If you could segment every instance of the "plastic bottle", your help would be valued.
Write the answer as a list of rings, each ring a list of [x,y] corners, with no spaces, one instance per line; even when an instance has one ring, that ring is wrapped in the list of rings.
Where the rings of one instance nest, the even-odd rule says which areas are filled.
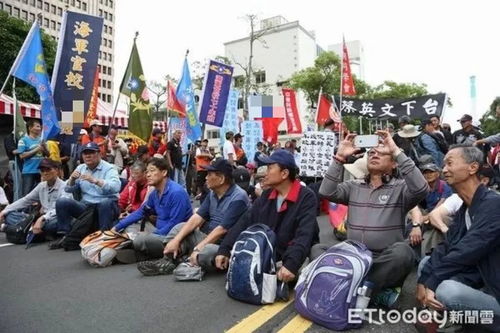
[[[366,320],[366,318],[365,314],[363,310],[367,308],[370,301],[371,295],[374,285],[372,282],[368,281],[364,281],[361,287],[358,288],[357,293],[357,298],[355,308],[359,310],[360,318],[364,320]]]

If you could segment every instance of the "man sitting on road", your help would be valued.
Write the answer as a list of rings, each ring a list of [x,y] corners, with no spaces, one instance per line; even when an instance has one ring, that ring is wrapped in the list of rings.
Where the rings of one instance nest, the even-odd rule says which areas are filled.
[[[484,158],[483,154],[478,148],[466,145],[456,145],[451,147],[445,158],[443,173],[448,184],[452,186],[464,203],[454,217],[453,223],[449,227],[446,239],[433,250],[430,256],[423,259],[420,264],[418,274],[417,297],[424,305],[438,310],[459,311],[487,311],[491,313],[493,325],[485,325],[485,329],[497,332],[500,328],[500,209],[500,196],[480,183],[478,173]]]
[[[112,230],[120,231],[150,215],[156,215],[156,229],[152,234],[142,233],[135,238],[133,242],[138,261],[161,258],[163,255],[163,245],[165,240],[165,236],[178,224],[189,219],[192,215],[192,209],[190,200],[188,195],[183,187],[168,178],[168,162],[163,158],[152,158],[148,164],[146,176],[147,180],[147,185],[154,187],[153,192],[149,194],[146,202],[137,210],[120,221]]]
[[[316,212],[317,200],[315,195],[309,188],[302,186],[296,178],[298,171],[293,155],[284,149],[279,149],[269,157],[262,155],[258,157],[264,165],[268,165],[264,182],[269,188],[256,200],[251,208],[228,233],[217,252],[216,267],[222,270],[227,269],[231,250],[240,233],[252,225],[262,223],[267,225],[277,234],[277,261],[281,261],[282,265],[277,274],[278,279],[285,282],[293,281],[297,278],[299,269],[310,252],[311,246],[319,241],[319,230],[316,220]]]
[[[344,169],[343,165],[349,156],[354,154],[359,150],[354,145],[355,134],[350,134],[340,143],[337,153],[324,178],[320,188],[319,193],[330,201],[350,206],[347,224],[347,238],[364,243],[373,252],[373,264],[366,279],[374,283],[374,287],[372,300],[375,305],[391,307],[396,301],[399,295],[400,288],[415,264],[415,259],[413,250],[404,240],[405,217],[409,211],[426,197],[428,190],[427,182],[412,160],[403,153],[396,145],[387,131],[377,131],[382,143],[368,151],[368,170],[369,174],[365,179],[342,182]],[[313,260],[329,247],[319,244],[313,247],[311,254]],[[402,178],[396,178],[395,173],[397,168]]]
[[[199,265],[205,270],[215,270],[215,256],[219,248],[218,244],[224,236],[234,225],[240,217],[248,208],[249,201],[247,193],[235,184],[232,176],[233,166],[226,160],[220,159],[205,168],[208,172],[207,177],[207,187],[211,190],[198,210],[187,222],[176,225],[165,238],[166,245],[163,252],[164,258],[157,260],[138,263],[138,270],[145,275],[171,274],[176,266],[174,260],[179,259],[188,259],[192,265]]]
[[[55,206],[57,199],[63,196],[72,196],[64,192],[65,182],[58,177],[61,165],[60,163],[46,158],[40,162],[39,167],[43,181],[24,197],[7,206],[0,214],[0,222],[5,219],[8,224],[16,224],[26,215],[20,211],[26,209],[39,202],[41,206],[40,212],[40,216],[33,225],[33,234],[39,234],[43,233],[55,234],[57,230],[57,219]]]
[[[121,184],[116,168],[111,164],[101,159],[100,150],[99,146],[95,142],[90,142],[82,147],[82,155],[84,163],[77,167],[70,177],[65,188],[66,192],[75,194],[77,192],[81,193],[81,201],[68,198],[61,198],[56,201],[56,211],[58,219],[58,232],[66,234],[71,230],[71,221],[79,216],[90,206],[94,206],[97,214],[98,226],[99,230],[108,230],[112,228],[114,222],[118,216],[119,209],[117,204],[119,192]],[[52,248],[57,248],[61,246],[61,242],[57,242]]]

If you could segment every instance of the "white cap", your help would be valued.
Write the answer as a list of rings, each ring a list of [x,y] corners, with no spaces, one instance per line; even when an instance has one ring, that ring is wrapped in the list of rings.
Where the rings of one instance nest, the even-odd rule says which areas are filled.
[[[80,135],[86,135],[89,133],[84,129],[82,128],[80,131]]]

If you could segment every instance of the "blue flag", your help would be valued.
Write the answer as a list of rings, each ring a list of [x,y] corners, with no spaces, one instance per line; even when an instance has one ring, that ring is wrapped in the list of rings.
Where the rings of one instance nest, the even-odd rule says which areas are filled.
[[[185,107],[187,119],[187,137],[193,142],[201,138],[201,129],[196,110],[191,78],[188,63],[186,58],[184,62],[182,76],[179,83],[177,87],[176,96],[179,102]]]
[[[41,104],[41,113],[43,125],[43,140],[56,137],[60,133],[60,129],[56,113],[53,97],[43,53],[40,30],[37,22],[35,21],[32,26],[24,43],[11,69],[10,74],[24,81],[34,87],[39,95]]]

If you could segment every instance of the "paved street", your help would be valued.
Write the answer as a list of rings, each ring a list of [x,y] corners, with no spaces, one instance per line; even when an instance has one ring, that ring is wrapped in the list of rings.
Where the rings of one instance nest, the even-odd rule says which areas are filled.
[[[92,268],[82,260],[79,252],[49,251],[46,244],[38,244],[27,250],[21,245],[7,245],[3,232],[0,236],[0,263],[2,271],[0,278],[0,332],[186,332],[303,332],[327,332],[327,330],[302,319],[293,309],[293,301],[289,304],[277,303],[271,306],[259,307],[238,302],[227,297],[224,288],[224,275],[208,275],[203,282],[175,282],[172,276],[143,277],[133,265],[117,265],[106,268]],[[366,326],[354,332],[417,332],[411,325],[396,324],[379,326],[375,325]],[[414,306],[413,297],[409,293],[414,291],[414,273],[407,281],[402,295],[403,307]],[[322,232],[322,240],[333,241],[329,225],[324,215],[318,219]]]

